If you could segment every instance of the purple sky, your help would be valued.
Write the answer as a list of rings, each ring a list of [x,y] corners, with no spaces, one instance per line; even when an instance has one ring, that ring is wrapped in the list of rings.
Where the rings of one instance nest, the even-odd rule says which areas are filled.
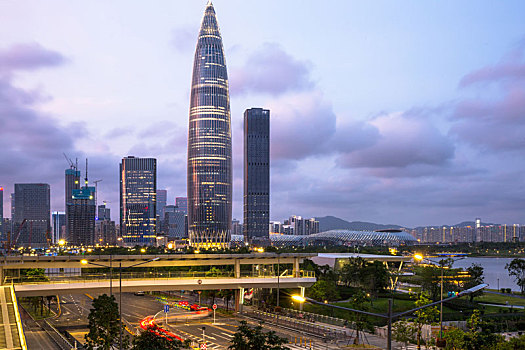
[[[334,215],[345,219],[399,224],[405,226],[451,224],[480,217],[486,222],[525,223],[525,42],[524,1],[453,1],[427,2],[415,1],[270,1],[218,0],[214,2],[222,32],[230,79],[234,158],[234,217],[242,219],[242,115],[245,108],[262,107],[271,109],[271,219],[280,220],[291,215],[314,216]],[[63,172],[67,165],[62,152],[84,164],[84,157],[89,156],[91,180],[104,179],[99,184],[99,201],[107,200],[115,220],[118,214],[118,164],[123,155],[158,157],[158,187],[168,189],[168,202],[186,194],[186,145],[190,82],[194,47],[206,1],[108,1],[73,2],[65,0],[46,1],[0,1],[0,186],[4,187],[4,214],[9,217],[9,196],[15,182],[46,182],[52,186],[52,210],[64,210]]]

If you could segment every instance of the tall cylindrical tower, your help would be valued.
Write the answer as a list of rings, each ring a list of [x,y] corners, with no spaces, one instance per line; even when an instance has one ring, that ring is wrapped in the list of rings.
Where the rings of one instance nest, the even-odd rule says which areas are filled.
[[[198,248],[229,247],[232,212],[232,169],[231,126],[228,79],[222,41],[213,5],[209,1],[202,22],[195,53],[191,92],[189,118],[187,179],[188,209],[188,226],[190,245]]]

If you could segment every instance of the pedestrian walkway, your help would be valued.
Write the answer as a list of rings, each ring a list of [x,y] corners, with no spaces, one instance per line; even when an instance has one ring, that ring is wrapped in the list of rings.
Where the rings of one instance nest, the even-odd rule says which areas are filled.
[[[2,323],[0,326],[0,350],[7,349],[27,349],[26,343],[19,312],[15,294],[14,291],[13,286],[2,286],[0,289],[0,319]]]

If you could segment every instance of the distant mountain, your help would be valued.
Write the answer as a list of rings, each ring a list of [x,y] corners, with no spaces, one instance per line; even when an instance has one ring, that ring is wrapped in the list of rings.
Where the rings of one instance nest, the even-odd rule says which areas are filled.
[[[401,229],[404,227],[397,225],[392,225],[388,224],[386,225],[367,222],[363,222],[357,221],[349,222],[345,220],[332,216],[326,216],[324,217],[315,217],[319,222],[320,232],[337,229],[344,229],[360,231],[372,231],[386,229]]]

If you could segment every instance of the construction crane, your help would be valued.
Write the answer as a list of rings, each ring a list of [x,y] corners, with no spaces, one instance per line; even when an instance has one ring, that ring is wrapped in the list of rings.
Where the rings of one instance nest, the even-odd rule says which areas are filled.
[[[24,225],[27,221],[27,219],[23,219],[22,223],[19,226],[16,232],[13,234],[11,242],[8,241],[8,249],[9,251],[13,249],[18,240],[22,229]]]
[[[63,154],[71,169],[78,170],[78,158],[74,164],[73,162],[64,152]]]

